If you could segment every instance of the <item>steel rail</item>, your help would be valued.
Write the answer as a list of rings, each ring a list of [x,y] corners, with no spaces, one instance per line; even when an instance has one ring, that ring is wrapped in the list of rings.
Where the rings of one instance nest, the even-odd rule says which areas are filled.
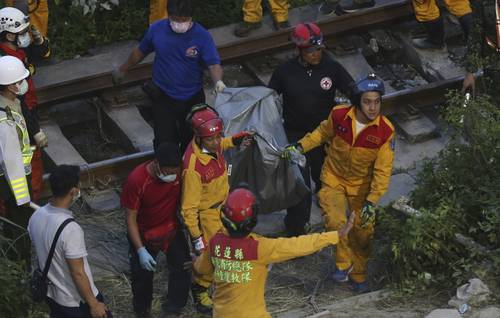
[[[317,22],[326,38],[329,37],[379,24],[386,23],[412,15],[411,3],[407,0],[397,0],[391,2],[343,16],[333,16]],[[293,46],[289,40],[289,30],[282,30],[274,33],[258,35],[245,39],[234,41],[217,47],[222,60],[226,62],[241,60],[259,54],[267,53]],[[44,86],[40,85],[36,88],[39,105],[51,103],[65,99],[111,88],[113,85],[110,72],[105,72],[98,74]],[[131,84],[151,78],[152,62],[146,62],[138,65],[128,72],[123,84]]]

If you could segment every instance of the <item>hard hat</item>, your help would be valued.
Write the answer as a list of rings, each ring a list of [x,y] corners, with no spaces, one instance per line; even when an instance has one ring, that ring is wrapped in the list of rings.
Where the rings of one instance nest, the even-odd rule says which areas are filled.
[[[215,109],[206,104],[200,104],[194,105],[190,113],[187,117],[187,121],[191,126],[193,130],[195,136],[200,137],[210,137],[222,133],[223,129],[223,121],[219,116]]]
[[[257,224],[258,204],[257,199],[253,193],[244,184],[240,184],[237,188],[230,192],[226,201],[222,208],[221,219],[224,226],[232,237],[243,237],[248,235]]]
[[[325,47],[324,45],[323,36],[319,27],[314,23],[301,23],[296,25],[292,31],[291,37],[291,41],[299,48],[304,49],[302,48],[317,47]]]
[[[22,31],[27,28],[30,24],[29,19],[23,12],[16,8],[12,7],[5,7],[0,10],[0,33],[3,32],[18,33]]]
[[[13,56],[5,55],[7,56],[0,57],[0,85],[8,85],[16,83],[28,77],[30,73],[25,67],[22,61],[17,58]]]
[[[367,77],[362,79],[357,82],[356,83],[354,89],[354,95],[356,95],[361,96],[363,93],[371,91],[375,91],[380,93],[380,95],[384,95],[385,93],[385,89],[384,82],[377,77],[374,73],[370,73]]]

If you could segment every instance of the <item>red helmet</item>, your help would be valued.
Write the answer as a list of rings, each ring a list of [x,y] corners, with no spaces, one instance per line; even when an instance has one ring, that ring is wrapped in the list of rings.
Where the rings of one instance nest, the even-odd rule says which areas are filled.
[[[194,132],[195,136],[200,137],[210,137],[218,134],[223,131],[223,122],[216,111],[213,108],[206,104],[199,104],[194,106],[187,118]]]
[[[240,185],[239,187],[229,193],[227,200],[223,207],[221,216],[222,222],[232,237],[243,237],[248,235],[257,223],[258,204],[255,195],[244,185]]]
[[[323,36],[319,27],[314,23],[301,23],[296,25],[292,31],[291,38],[292,42],[299,48],[307,48],[315,46],[316,47],[324,47]]]

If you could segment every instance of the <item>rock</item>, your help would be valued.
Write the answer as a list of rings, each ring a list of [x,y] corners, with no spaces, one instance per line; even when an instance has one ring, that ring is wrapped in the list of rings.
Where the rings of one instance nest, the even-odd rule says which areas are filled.
[[[425,317],[426,318],[461,318],[461,316],[457,310],[455,309],[438,309],[434,310]]]
[[[457,293],[448,303],[450,306],[457,307],[464,303],[467,303],[472,306],[477,306],[485,302],[489,299],[490,291],[487,285],[477,278],[472,278],[474,279],[470,279],[468,283],[463,285],[457,289]]]
[[[120,197],[115,191],[111,190],[105,190],[95,193],[91,194],[83,193],[82,196],[85,202],[86,202],[93,212],[104,212],[114,210],[120,208]]]
[[[475,312],[472,314],[471,318],[500,318],[500,308],[491,306],[492,307],[488,307]]]

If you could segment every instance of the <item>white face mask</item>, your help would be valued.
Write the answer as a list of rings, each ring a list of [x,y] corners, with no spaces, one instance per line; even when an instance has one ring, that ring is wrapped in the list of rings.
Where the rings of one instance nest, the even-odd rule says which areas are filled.
[[[25,32],[24,34],[20,35],[17,36],[17,43],[18,47],[23,48],[24,48],[28,47],[31,43],[31,38],[29,32]]]
[[[163,182],[167,183],[171,183],[175,181],[177,178],[177,174],[173,174],[165,175],[160,173],[160,174],[157,175],[159,179]]]
[[[170,25],[172,29],[175,33],[181,33],[179,34],[185,33],[189,30],[192,24],[192,22],[191,21],[187,22],[180,22],[170,21]]]
[[[21,83],[16,84],[16,86],[18,90],[16,93],[17,95],[21,96],[27,93],[28,89],[28,83],[25,78],[24,80],[21,81]]]
[[[79,188],[78,191],[77,195],[74,196],[72,200],[71,205],[73,205],[81,196],[81,192]]]

